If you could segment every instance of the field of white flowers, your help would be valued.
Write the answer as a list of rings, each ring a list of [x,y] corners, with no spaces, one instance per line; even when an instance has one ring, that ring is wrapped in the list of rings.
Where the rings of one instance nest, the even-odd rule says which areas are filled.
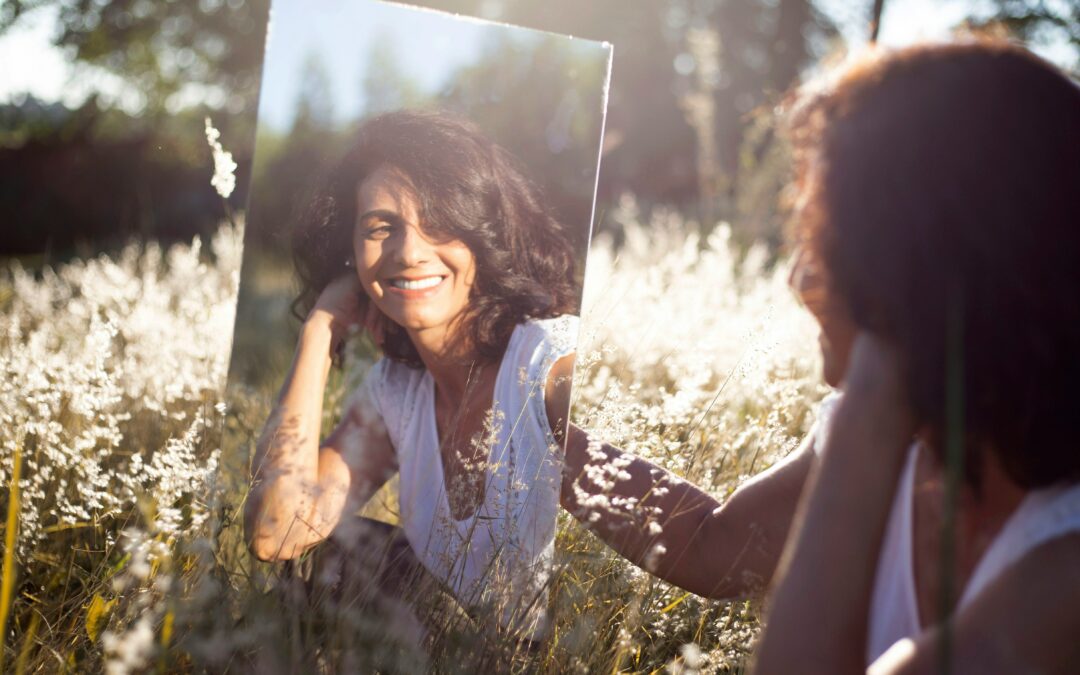
[[[755,602],[707,602],[650,577],[617,556],[564,513],[556,547],[561,571],[553,590],[555,636],[539,649],[493,653],[473,648],[475,635],[442,634],[430,655],[394,649],[371,621],[294,604],[271,588],[279,571],[250,559],[241,543],[238,515],[244,494],[245,458],[222,456],[219,447],[248,449],[269,403],[263,395],[222,405],[238,280],[241,234],[225,225],[208,246],[144,247],[31,275],[14,265],[0,272],[0,508],[6,516],[2,602],[4,648],[0,669],[33,672],[247,671],[346,670],[477,672],[478,665],[525,672],[727,672],[742,669],[758,627]],[[626,235],[620,247],[600,235],[589,257],[573,416],[597,435],[691,479],[720,498],[793,448],[812,422],[812,410],[822,395],[814,326],[787,289],[784,264],[768,265],[764,249],[738,250],[724,225],[703,238],[675,212],[659,212],[645,219],[627,198],[611,216]]]

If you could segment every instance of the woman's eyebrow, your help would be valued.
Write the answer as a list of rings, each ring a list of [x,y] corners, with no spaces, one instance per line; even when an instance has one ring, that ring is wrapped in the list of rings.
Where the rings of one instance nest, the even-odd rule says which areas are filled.
[[[374,209],[365,212],[358,217],[356,222],[359,224],[372,219],[383,220],[390,223],[397,223],[403,221],[402,216],[394,211],[386,209]]]

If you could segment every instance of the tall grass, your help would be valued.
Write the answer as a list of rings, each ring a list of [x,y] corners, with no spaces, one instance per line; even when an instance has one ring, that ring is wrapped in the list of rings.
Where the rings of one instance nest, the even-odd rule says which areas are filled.
[[[708,602],[657,580],[616,555],[565,513],[560,516],[551,597],[553,637],[535,647],[493,633],[465,613],[451,611],[433,627],[416,626],[417,612],[404,605],[374,614],[340,602],[313,603],[283,590],[284,569],[252,560],[242,543],[239,519],[247,472],[245,453],[265,421],[271,394],[253,390],[231,398],[227,416],[221,406],[239,259],[239,233],[226,226],[207,252],[191,247],[127,249],[113,260],[102,258],[33,275],[11,266],[0,281],[1,298],[0,479],[11,481],[17,448],[25,449],[20,503],[5,492],[3,507],[17,506],[19,531],[3,576],[18,573],[4,642],[6,655],[17,654],[26,671],[211,671],[378,670],[385,672],[504,670],[554,672],[740,671],[759,627],[754,601]],[[764,250],[738,251],[724,225],[702,238],[675,212],[660,212],[645,221],[627,199],[613,215],[627,235],[620,248],[602,236],[591,251],[572,416],[599,436],[698,483],[720,498],[789,451],[809,428],[812,407],[822,394],[812,324],[791,298],[781,266],[768,266]],[[368,363],[359,362],[330,394],[329,420]],[[379,516],[394,519],[393,492],[385,493]],[[221,455],[217,446],[222,434],[237,455]]]

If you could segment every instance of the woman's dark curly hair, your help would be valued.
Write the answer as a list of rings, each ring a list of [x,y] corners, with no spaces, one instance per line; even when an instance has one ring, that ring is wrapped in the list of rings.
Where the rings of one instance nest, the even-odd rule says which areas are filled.
[[[901,353],[911,408],[935,440],[946,437],[946,375],[950,357],[958,360],[963,396],[967,480],[979,485],[975,448],[990,448],[1013,481],[1028,489],[1080,478],[1080,460],[1074,416],[1080,408],[1080,88],[1060,71],[1019,47],[1000,41],[975,40],[942,45],[924,45],[872,56],[846,69],[831,87],[805,96],[793,109],[791,125],[798,179],[797,235],[823,265],[830,295],[847,307],[857,325],[890,341]],[[951,347],[950,325],[959,329]]]
[[[561,224],[552,216],[538,187],[527,178],[510,153],[485,137],[475,125],[443,112],[407,110],[382,114],[365,121],[356,132],[345,155],[321,183],[292,238],[293,259],[302,288],[293,310],[302,320],[324,288],[344,272],[352,254],[352,237],[357,216],[358,186],[381,166],[391,166],[403,172],[416,192],[422,229],[434,235],[462,241],[474,255],[477,273],[460,331],[474,356],[491,361],[501,358],[514,327],[529,318],[547,318],[576,311],[579,298],[573,250]],[[391,324],[382,347],[387,356],[416,367],[422,366],[418,353],[404,329]]]

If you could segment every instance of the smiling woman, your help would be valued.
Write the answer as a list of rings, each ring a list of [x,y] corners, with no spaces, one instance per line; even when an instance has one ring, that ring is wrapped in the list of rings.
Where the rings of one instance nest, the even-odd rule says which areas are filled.
[[[407,309],[408,295],[396,295],[402,311],[450,311],[442,299],[447,291],[460,302],[460,327],[451,333],[469,341],[456,347],[473,351],[484,360],[500,359],[512,330],[527,318],[548,318],[576,311],[580,290],[575,274],[575,258],[566,229],[552,214],[541,191],[506,150],[490,141],[472,124],[439,112],[399,111],[369,119],[358,131],[351,147],[317,194],[293,240],[294,259],[303,290],[294,308],[303,320],[323,289],[344,272],[347,263],[355,262],[366,292],[386,315],[397,311],[389,304],[395,275],[403,292],[425,277],[440,276],[452,282],[447,288],[439,287],[439,302]],[[383,348],[387,356],[418,367],[424,364],[403,322],[385,322]],[[476,270],[468,275],[456,260],[467,252]]]
[[[401,327],[427,336],[424,342],[431,342],[433,333],[440,333],[439,340],[449,332],[450,323],[459,317],[466,309],[476,274],[475,258],[461,240],[433,241],[421,230],[419,210],[407,177],[398,169],[387,165],[378,169],[361,184],[358,191],[359,216],[353,238],[353,254],[364,290],[390,320]]]

